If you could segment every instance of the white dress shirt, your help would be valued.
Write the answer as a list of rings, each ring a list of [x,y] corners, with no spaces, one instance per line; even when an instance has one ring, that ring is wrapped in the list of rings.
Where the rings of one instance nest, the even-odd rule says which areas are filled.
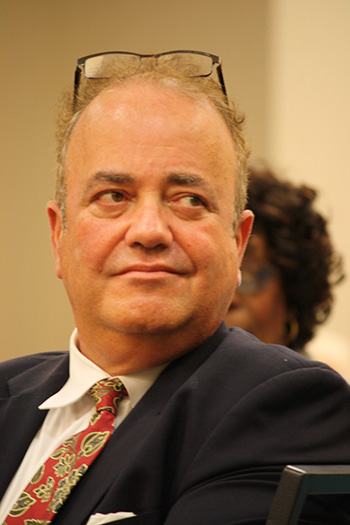
[[[90,418],[95,410],[94,403],[87,392],[92,385],[100,380],[111,376],[83,355],[78,348],[78,337],[77,330],[74,330],[70,340],[70,354],[69,377],[67,381],[60,390],[41,404],[38,408],[42,410],[49,410],[43,424],[37,433],[27,451],[0,504],[0,525],[4,521],[9,511],[29,482],[53,451],[57,448],[67,439],[88,426]],[[139,372],[118,376],[128,391],[128,397],[123,399],[119,404],[115,428],[120,424],[152,385],[166,365],[162,365],[157,367]]]

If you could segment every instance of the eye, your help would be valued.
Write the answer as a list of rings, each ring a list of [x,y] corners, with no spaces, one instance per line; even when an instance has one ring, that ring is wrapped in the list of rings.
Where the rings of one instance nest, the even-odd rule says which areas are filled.
[[[209,210],[209,205],[205,199],[197,194],[183,194],[177,194],[172,197],[169,202],[172,209],[178,216],[186,220],[197,220],[201,219],[206,216]]]
[[[125,197],[123,193],[118,191],[113,191],[109,190],[111,191],[106,191],[97,195],[94,200],[99,202],[103,204],[111,204],[123,202],[125,199]]]
[[[197,195],[191,194],[190,195],[186,195],[179,198],[179,202],[183,205],[191,207],[207,207],[206,201]]]
[[[120,191],[114,190],[107,190],[100,193],[98,193],[92,200],[93,203],[102,206],[114,206],[118,204],[122,204],[128,200],[124,193]]]
[[[95,215],[99,217],[116,217],[125,212],[130,202],[130,197],[126,192],[113,189],[102,191],[93,196],[90,204],[91,208],[91,212]]]

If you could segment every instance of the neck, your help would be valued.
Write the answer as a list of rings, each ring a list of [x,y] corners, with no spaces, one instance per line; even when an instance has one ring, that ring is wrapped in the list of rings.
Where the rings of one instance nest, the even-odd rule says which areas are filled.
[[[100,335],[96,338],[96,331],[88,333],[78,328],[80,352],[110,375],[121,375],[152,368],[169,362],[192,350],[212,335],[218,326],[214,326],[211,331],[206,330],[196,331],[191,330],[189,335],[184,331],[180,335],[168,334],[134,334],[117,332]]]

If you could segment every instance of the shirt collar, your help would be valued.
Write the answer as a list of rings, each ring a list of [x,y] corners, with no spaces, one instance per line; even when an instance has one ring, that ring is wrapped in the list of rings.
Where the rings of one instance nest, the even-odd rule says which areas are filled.
[[[108,373],[99,367],[80,352],[78,345],[78,333],[76,328],[72,334],[70,340],[70,351],[69,378],[62,388],[56,393],[44,401],[38,408],[44,410],[67,406],[74,403],[84,396],[88,390],[93,384],[102,379],[111,377]],[[152,385],[165,367],[166,363],[162,365],[146,370],[118,376],[128,391],[131,406],[134,407]]]

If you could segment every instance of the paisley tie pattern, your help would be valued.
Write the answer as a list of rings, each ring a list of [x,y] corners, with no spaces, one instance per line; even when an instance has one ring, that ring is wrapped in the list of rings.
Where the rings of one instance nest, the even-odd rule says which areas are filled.
[[[89,392],[96,406],[96,411],[91,418],[88,427],[67,440],[55,450],[37,472],[12,508],[3,525],[48,525],[59,511],[72,491],[91,464],[100,453],[112,434],[117,413],[118,402],[128,394],[121,381],[117,379],[105,379],[96,383],[90,388]]]

